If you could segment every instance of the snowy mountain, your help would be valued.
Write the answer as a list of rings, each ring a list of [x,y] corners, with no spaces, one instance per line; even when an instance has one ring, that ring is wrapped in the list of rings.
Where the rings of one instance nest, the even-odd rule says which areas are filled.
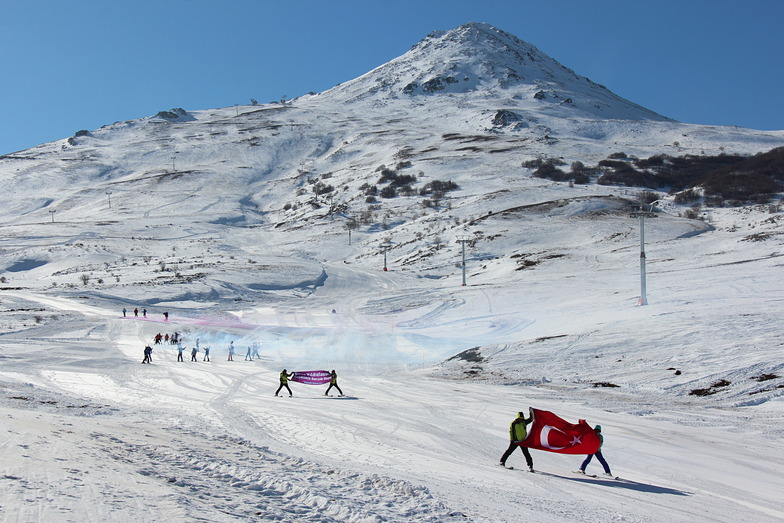
[[[784,372],[780,356],[782,216],[779,193],[764,203],[715,205],[697,188],[687,202],[668,189],[599,184],[598,178],[615,164],[634,170],[656,158],[756,155],[784,145],[784,132],[692,125],[660,117],[563,67],[535,47],[486,24],[470,23],[450,31],[432,33],[402,56],[334,89],[281,103],[203,110],[172,109],[0,157],[0,305],[0,414],[7,422],[0,430],[4,521],[164,520],[395,521],[772,521],[784,519],[780,423]],[[508,423],[529,406],[605,427],[605,456],[622,480],[574,476],[580,457],[535,451],[536,475],[495,465],[508,443]],[[322,388],[293,383],[294,399],[273,397],[281,370],[337,369],[346,397],[324,398]],[[182,334],[188,353],[200,342],[197,362],[176,362],[176,345],[155,345],[153,365],[140,365],[142,349],[156,333]],[[640,306],[640,219],[629,215],[638,199],[654,197],[655,216],[644,220],[648,306]],[[538,165],[589,165],[587,183],[559,182],[537,176]],[[230,340],[240,355],[256,341],[263,347],[260,361],[226,361]]]
[[[364,100],[377,104],[408,98],[419,101],[424,96],[443,98],[443,95],[452,95],[451,103],[456,106],[469,100],[496,104],[505,102],[518,110],[533,114],[542,114],[564,118],[583,117],[593,118],[668,121],[668,119],[619,97],[604,87],[578,75],[543,53],[534,46],[485,23],[470,23],[450,31],[437,31],[430,34],[405,54],[356,79],[340,85],[320,95],[348,103]]]

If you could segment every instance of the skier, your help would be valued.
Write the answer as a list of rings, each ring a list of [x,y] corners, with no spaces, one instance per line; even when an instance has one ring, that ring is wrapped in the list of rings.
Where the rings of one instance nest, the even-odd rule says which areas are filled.
[[[578,472],[585,475],[585,470],[587,466],[590,462],[594,455],[598,460],[602,465],[604,469],[604,475],[612,477],[612,474],[609,466],[603,456],[601,452],[601,448],[603,444],[603,438],[601,425],[596,425],[594,430],[599,437],[600,441],[600,445],[599,449],[596,453],[588,455],[582,463]]]
[[[228,361],[233,361],[234,349],[234,343],[235,342],[231,341],[228,349],[229,350],[228,357]]]
[[[252,350],[253,348],[252,354],[252,358],[250,359],[260,358],[259,351],[259,343],[255,341],[252,345]]]
[[[247,351],[245,357],[245,361],[251,360],[251,362],[253,358],[252,355],[252,346],[248,346]]]
[[[344,397],[342,391],[338,385],[337,382],[337,375],[335,370],[332,370],[331,373],[332,378],[331,379],[330,384],[327,390],[324,395],[328,396],[329,391],[334,387],[337,389],[340,397]]]
[[[164,313],[163,311],[164,321],[168,321],[169,314],[168,311],[165,311]]]
[[[145,363],[150,364],[151,362],[151,357],[152,349],[148,344],[144,349],[144,358],[142,362],[144,365]]]
[[[183,359],[183,355],[182,355],[185,348],[182,344],[178,344],[177,348],[178,352],[178,354],[177,361],[180,362],[184,361]]]
[[[198,351],[197,347],[193,347],[191,353],[192,357],[191,361],[197,361],[196,354],[197,356]]]
[[[519,412],[517,417],[510,425],[510,444],[508,448],[501,457],[499,464],[505,467],[507,459],[518,446],[521,449],[524,455],[530,472],[534,472],[532,457],[527,447],[516,445],[525,438],[527,434],[526,425],[533,421],[533,415],[526,419],[523,412]]]
[[[135,307],[134,312],[135,317],[138,317],[138,308],[136,308]]]
[[[122,309],[123,317],[126,317],[127,309],[125,308]]]
[[[294,376],[295,373],[288,374],[287,370],[283,368],[283,370],[280,374],[280,385],[275,394],[276,398],[283,387],[289,391],[290,397],[294,396],[288,384],[288,379]]]
[[[143,317],[147,318],[147,310],[145,307],[142,311],[143,315]]]
[[[205,354],[203,360],[204,361],[210,362],[210,355],[209,357],[210,347],[208,346],[204,348]]]

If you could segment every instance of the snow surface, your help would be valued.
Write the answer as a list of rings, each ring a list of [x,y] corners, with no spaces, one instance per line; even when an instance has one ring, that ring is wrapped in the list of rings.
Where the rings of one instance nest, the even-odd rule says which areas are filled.
[[[684,210],[663,193],[657,218],[645,220],[648,306],[639,306],[639,222],[628,213],[637,190],[591,185],[572,187],[535,178],[520,162],[545,155],[590,164],[620,150],[630,155],[756,153],[784,144],[784,133],[674,123],[608,93],[597,96],[604,120],[584,108],[531,98],[542,83],[497,83],[504,60],[493,54],[490,80],[463,92],[404,94],[373,72],[332,90],[284,104],[195,111],[176,121],[152,118],[116,123],[77,138],[47,144],[0,158],[0,266],[3,278],[0,292],[0,521],[15,521],[493,521],[784,521],[784,467],[782,214],[776,205],[702,209],[703,221],[681,218]],[[498,467],[512,418],[530,406],[604,426],[604,454],[618,479],[576,476],[582,457],[532,451],[537,474],[526,472],[520,451],[508,460],[515,470]],[[414,194],[366,205],[362,183],[376,184],[380,167],[404,160],[412,162],[399,172],[417,175],[417,188],[432,180],[454,180],[461,188],[428,207]],[[455,33],[435,34],[392,64],[396,70],[436,71],[450,45],[471,40],[477,53],[499,50],[486,25],[468,24]],[[273,396],[282,370],[337,370],[345,397],[324,397],[326,387],[292,384],[294,398]],[[183,334],[188,354],[199,339],[198,362],[176,362],[176,345],[155,345],[152,365],[141,365],[142,350],[157,332]],[[586,98],[588,81],[549,65],[545,73],[528,71]],[[527,125],[498,129],[490,121],[500,108],[524,114]],[[463,287],[459,237],[467,237],[467,285]],[[347,235],[346,223],[369,211],[372,218]],[[246,348],[260,342],[262,359],[243,361]],[[331,194],[313,197],[316,180],[336,187]],[[489,61],[463,62],[463,75]],[[236,344],[235,361],[226,361],[229,342]],[[202,361],[208,345],[213,361]]]

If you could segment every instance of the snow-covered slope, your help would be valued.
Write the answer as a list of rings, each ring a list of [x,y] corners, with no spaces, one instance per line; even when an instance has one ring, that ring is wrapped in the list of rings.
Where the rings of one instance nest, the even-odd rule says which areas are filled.
[[[565,69],[530,45],[483,23],[431,34],[402,57],[326,92],[279,104],[208,110],[173,110],[140,120],[121,122],[0,158],[0,270],[0,414],[6,422],[0,429],[0,521],[274,520],[287,521],[773,521],[782,519],[782,344],[781,214],[779,204],[708,209],[695,221],[662,192],[657,218],[645,221],[649,306],[639,307],[639,221],[628,214],[639,189],[558,183],[533,177],[524,162],[542,157],[594,164],[610,155],[758,153],[784,144],[784,133],[690,125],[662,118]],[[577,457],[535,452],[536,475],[495,466],[507,443],[508,422],[529,405],[605,426],[605,455],[622,480],[576,477]],[[324,398],[322,388],[294,384],[294,399],[272,397],[281,370],[337,369],[346,398]],[[173,345],[156,346],[152,365],[139,365],[142,347],[159,332],[183,334],[188,351],[200,341],[199,361],[178,363]],[[227,362],[227,343],[235,340],[240,361],[248,344],[261,342],[262,360]],[[393,176],[411,186],[386,199],[380,193]],[[434,182],[456,184],[441,197],[427,191]],[[462,286],[461,244],[466,239],[466,286]],[[203,361],[205,346],[212,347],[213,362]]]

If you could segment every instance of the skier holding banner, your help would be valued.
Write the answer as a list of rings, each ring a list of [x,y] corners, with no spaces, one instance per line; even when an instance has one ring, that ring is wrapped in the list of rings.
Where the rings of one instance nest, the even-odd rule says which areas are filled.
[[[329,391],[334,387],[336,388],[340,396],[343,397],[343,395],[342,391],[338,385],[337,382],[337,375],[335,370],[331,370],[331,377],[330,384],[324,395],[327,396],[329,395]]]
[[[599,450],[592,454],[589,454],[582,463],[577,473],[586,474],[585,469],[592,459],[595,456],[604,468],[604,475],[606,476],[613,477],[608,464],[604,458],[601,452],[601,448],[603,444],[603,438],[601,425],[596,425],[594,429],[600,440]]]
[[[530,472],[534,472],[533,463],[529,450],[524,446],[517,445],[527,437],[526,425],[533,421],[533,415],[526,419],[523,412],[519,412],[517,417],[510,425],[510,445],[500,459],[500,465],[506,467],[506,461],[516,448],[519,446],[524,455]]]
[[[288,384],[288,379],[294,377],[295,373],[293,371],[290,375],[285,368],[280,374],[280,385],[275,394],[276,398],[279,392],[285,387],[289,391],[290,397],[294,396]]]

